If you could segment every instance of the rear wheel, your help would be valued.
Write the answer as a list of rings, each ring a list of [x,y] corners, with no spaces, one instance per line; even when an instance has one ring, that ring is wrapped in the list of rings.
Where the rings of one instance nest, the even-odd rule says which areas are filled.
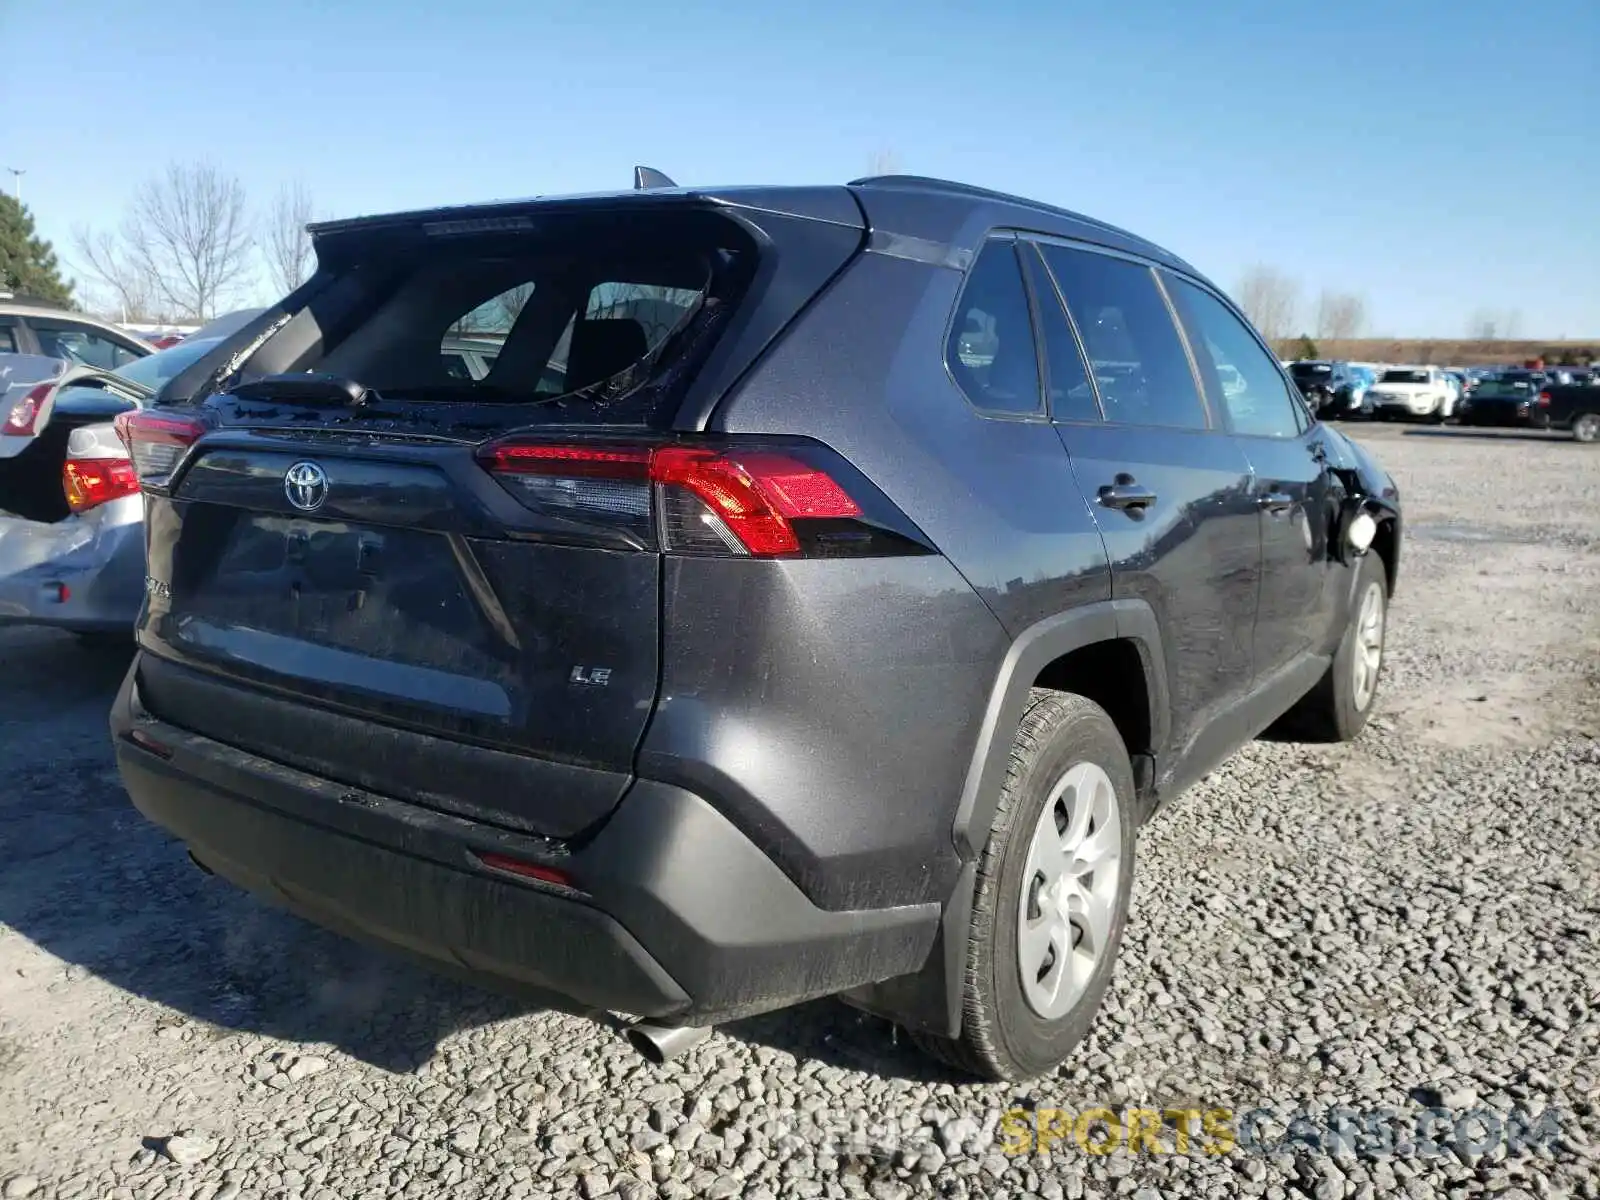
[[[961,1035],[957,1040],[918,1033],[916,1040],[927,1051],[966,1072],[993,1079],[1019,1079],[1039,1075],[1059,1065],[1086,1034],[1105,992],[1126,921],[1134,862],[1134,785],[1127,749],[1105,710],[1081,696],[1035,689],[1016,735],[1004,788],[979,865],[967,950]]]
[[[1362,557],[1349,622],[1328,671],[1315,687],[1285,716],[1285,731],[1310,741],[1339,742],[1353,740],[1363,730],[1372,711],[1382,670],[1387,621],[1387,577],[1383,559],[1371,551]]]
[[[1600,440],[1600,414],[1590,413],[1584,413],[1575,418],[1572,424],[1573,435],[1576,440],[1583,443],[1594,443]]]

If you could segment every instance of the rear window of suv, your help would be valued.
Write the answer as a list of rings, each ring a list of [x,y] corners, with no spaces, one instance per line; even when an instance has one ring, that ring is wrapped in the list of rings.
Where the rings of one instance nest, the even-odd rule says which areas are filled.
[[[353,380],[385,400],[463,404],[561,403],[583,421],[634,420],[638,412],[621,402],[662,382],[692,347],[702,350],[740,298],[754,265],[755,247],[733,223],[705,211],[557,214],[519,221],[439,222],[442,232],[423,226],[359,228],[327,234],[318,249],[326,286],[247,363],[246,376],[315,371]]]

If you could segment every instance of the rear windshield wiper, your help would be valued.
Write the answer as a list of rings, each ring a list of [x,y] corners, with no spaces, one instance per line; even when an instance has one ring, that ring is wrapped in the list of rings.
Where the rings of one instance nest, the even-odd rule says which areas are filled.
[[[319,407],[340,407],[361,408],[372,402],[373,394],[367,387],[351,379],[330,374],[308,373],[262,375],[228,389],[232,395],[247,400],[297,403]]]

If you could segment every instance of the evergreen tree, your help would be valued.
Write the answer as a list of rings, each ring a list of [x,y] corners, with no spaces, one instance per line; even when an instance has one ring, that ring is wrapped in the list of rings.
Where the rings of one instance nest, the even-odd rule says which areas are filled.
[[[50,243],[36,236],[34,221],[28,209],[12,196],[0,194],[0,290],[64,305],[72,305],[72,283],[62,278],[55,253]]]
[[[1302,333],[1298,342],[1298,357],[1304,360],[1314,360],[1319,357],[1317,344],[1309,334]]]

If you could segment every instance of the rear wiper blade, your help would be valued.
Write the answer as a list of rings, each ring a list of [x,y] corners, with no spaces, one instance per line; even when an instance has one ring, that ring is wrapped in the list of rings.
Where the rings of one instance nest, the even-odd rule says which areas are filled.
[[[362,408],[373,402],[373,394],[367,387],[351,379],[330,374],[312,373],[292,373],[260,376],[229,388],[231,395],[248,400],[298,403],[313,406]]]

